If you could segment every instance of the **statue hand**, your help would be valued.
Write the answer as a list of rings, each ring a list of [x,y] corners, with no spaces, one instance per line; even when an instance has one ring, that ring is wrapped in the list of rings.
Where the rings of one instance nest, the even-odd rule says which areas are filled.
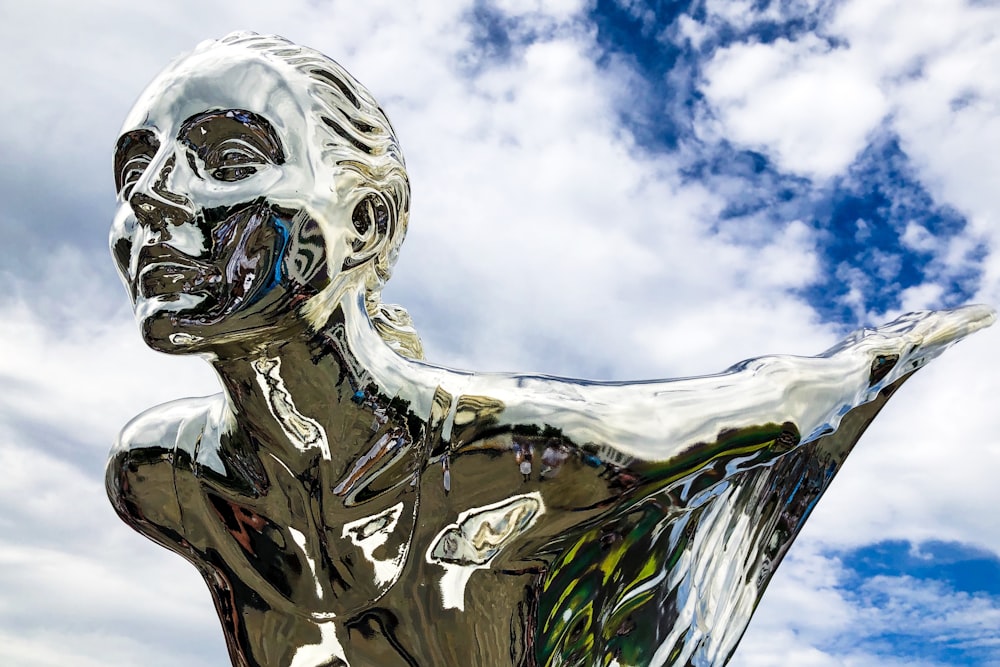
[[[917,369],[940,354],[952,344],[979,330],[992,325],[996,319],[996,312],[987,305],[972,305],[944,311],[925,311],[910,313],[876,329],[863,329],[832,348],[823,356],[861,355],[872,363],[872,385],[891,374],[890,382]]]

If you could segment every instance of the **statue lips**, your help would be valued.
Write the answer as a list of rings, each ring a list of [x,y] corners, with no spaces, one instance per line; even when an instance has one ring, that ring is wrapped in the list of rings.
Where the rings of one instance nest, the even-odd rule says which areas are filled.
[[[145,298],[164,296],[176,293],[189,293],[208,290],[210,286],[219,282],[220,278],[217,272],[201,267],[170,262],[148,264],[142,271],[137,281],[138,293]]]
[[[201,291],[207,292],[221,281],[221,275],[216,268],[185,256],[169,247],[161,245],[145,247],[140,254],[137,272],[133,287],[137,295],[146,298],[176,294],[188,294]]]

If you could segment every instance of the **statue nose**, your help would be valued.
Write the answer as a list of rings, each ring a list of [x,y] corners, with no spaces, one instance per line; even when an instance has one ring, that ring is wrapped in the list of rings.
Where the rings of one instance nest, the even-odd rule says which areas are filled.
[[[138,221],[142,225],[163,233],[169,233],[169,227],[179,225],[189,221],[194,217],[190,207],[175,204],[165,198],[150,196],[144,193],[134,193],[130,200],[131,205]]]
[[[171,187],[171,179],[176,163],[175,156],[170,156],[164,160],[158,170],[152,171],[136,185],[128,199],[139,223],[163,233],[168,230],[169,225],[178,225],[190,221],[194,216],[192,201]]]

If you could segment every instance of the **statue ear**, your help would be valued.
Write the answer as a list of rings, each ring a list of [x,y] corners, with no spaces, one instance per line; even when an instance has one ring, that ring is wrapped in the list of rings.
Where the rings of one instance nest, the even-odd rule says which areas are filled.
[[[344,269],[352,268],[368,261],[377,255],[388,241],[390,234],[390,209],[384,196],[380,193],[373,192],[366,195],[355,207],[352,213],[352,221],[354,236],[351,255],[344,262]]]

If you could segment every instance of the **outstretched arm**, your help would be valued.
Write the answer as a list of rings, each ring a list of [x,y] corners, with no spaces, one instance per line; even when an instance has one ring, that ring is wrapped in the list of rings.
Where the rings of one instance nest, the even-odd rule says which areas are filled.
[[[879,328],[860,330],[817,357],[767,357],[740,363],[726,374],[741,375],[748,387],[756,385],[758,378],[782,394],[780,403],[749,401],[747,413],[755,415],[758,421],[786,410],[789,418],[801,428],[804,442],[836,429],[840,419],[847,411],[871,401],[886,387],[905,378],[960,340],[995,321],[997,315],[990,307],[976,305],[945,311],[927,311],[907,314]]]
[[[885,387],[909,375],[964,337],[993,323],[997,315],[986,306],[971,306],[947,311],[912,313],[875,330],[862,330],[817,357],[770,356],[745,361],[717,375],[683,379],[632,383],[597,383],[538,376],[473,375],[465,378],[460,393],[489,396],[503,404],[502,421],[510,425],[528,424],[558,428],[571,442],[603,444],[637,460],[666,461],[681,455],[694,447],[720,441],[723,434],[769,424],[794,424],[803,443],[835,430],[841,418],[850,410],[872,400]]]

